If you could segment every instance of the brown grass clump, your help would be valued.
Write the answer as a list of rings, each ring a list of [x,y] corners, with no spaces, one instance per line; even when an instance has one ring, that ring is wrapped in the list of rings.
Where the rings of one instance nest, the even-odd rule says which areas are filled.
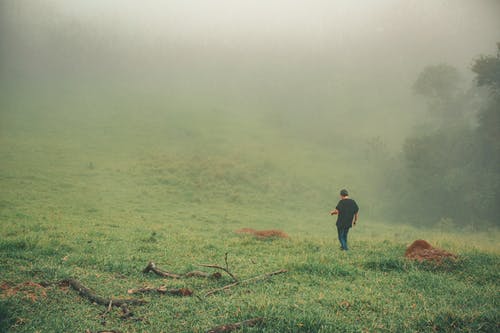
[[[235,233],[244,234],[250,234],[255,236],[259,238],[286,238],[290,237],[284,232],[280,230],[257,230],[250,228],[243,228],[235,231]]]
[[[424,240],[416,240],[408,247],[405,253],[405,257],[409,259],[416,260],[420,262],[427,261],[432,261],[436,263],[441,263],[443,259],[447,258],[452,260],[457,259],[456,255],[441,249],[433,247],[431,244]]]

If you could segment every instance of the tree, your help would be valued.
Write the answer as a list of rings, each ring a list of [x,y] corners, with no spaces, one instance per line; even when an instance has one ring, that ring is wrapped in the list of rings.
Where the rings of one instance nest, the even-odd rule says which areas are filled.
[[[425,98],[430,116],[430,121],[438,127],[462,125],[466,120],[465,113],[471,109],[470,104],[472,101],[469,95],[463,88],[463,81],[458,71],[455,67],[444,64],[427,66],[419,75],[413,86],[414,93]]]
[[[434,223],[444,218],[450,218],[458,223],[464,224],[470,221],[476,210],[473,194],[477,192],[476,183],[470,172],[474,170],[471,157],[475,151],[472,142],[473,134],[472,130],[465,128],[446,128],[448,129],[435,131],[430,134],[410,137],[406,140],[403,149],[406,170],[407,184],[405,197],[407,201],[406,206],[411,208],[407,216],[429,223]]]
[[[488,87],[491,93],[491,97],[487,103],[480,111],[478,117],[478,136],[483,149],[482,163],[498,169],[500,161],[500,43],[497,43],[498,52],[496,56],[482,56],[476,59],[472,67],[472,71],[476,74],[476,82],[478,86],[483,86]]]
[[[500,172],[499,168],[500,162],[500,43],[497,43],[497,56],[481,56],[473,62],[472,70],[476,75],[476,85],[487,87],[491,93],[490,98],[480,111],[478,115],[477,140],[478,151],[477,164],[477,168],[480,172],[480,177],[481,181],[484,185],[484,192],[481,197],[485,205],[484,213],[489,220],[497,221],[500,214],[500,208],[498,204],[500,201]]]
[[[477,115],[477,126],[473,127],[462,120],[465,111],[471,109],[473,94],[463,94],[458,83],[458,73],[453,67],[445,65],[429,66],[420,74],[413,87],[414,91],[428,100],[429,111],[445,120],[429,131],[407,138],[403,150],[403,158],[405,163],[406,185],[402,187],[402,206],[409,208],[407,216],[433,223],[445,218],[463,225],[487,225],[491,223],[499,223],[500,209],[499,205],[500,199],[500,135],[500,42],[496,56],[482,56],[475,60],[471,70],[476,74],[476,86],[487,87],[491,93]]]
[[[472,71],[476,74],[476,81],[478,86],[485,86],[489,87],[494,94],[500,94],[500,42],[496,44],[498,49],[496,57],[494,56],[481,56],[477,59],[475,61],[472,67]]]
[[[444,101],[452,99],[459,92],[460,84],[460,76],[458,70],[454,67],[444,64],[438,64],[440,65],[427,66],[420,74],[414,84],[413,89],[415,93],[430,99],[435,100]]]

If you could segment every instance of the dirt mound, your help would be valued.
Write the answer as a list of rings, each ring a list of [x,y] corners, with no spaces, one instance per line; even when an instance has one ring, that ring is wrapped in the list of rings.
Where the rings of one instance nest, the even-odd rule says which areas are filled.
[[[290,237],[284,232],[280,230],[257,230],[250,228],[243,228],[235,231],[235,233],[244,234],[250,234],[255,236],[259,238],[286,238]]]
[[[431,244],[424,240],[416,240],[408,247],[405,253],[405,257],[409,259],[416,260],[420,262],[425,261],[431,261],[439,263],[445,258],[454,260],[458,257],[456,255],[441,249],[433,247]]]

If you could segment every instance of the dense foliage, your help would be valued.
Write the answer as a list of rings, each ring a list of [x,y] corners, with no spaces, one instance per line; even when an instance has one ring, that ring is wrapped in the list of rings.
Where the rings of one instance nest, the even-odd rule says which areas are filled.
[[[460,93],[457,87],[457,71],[450,66],[444,65],[426,67],[414,85],[415,91],[427,99],[429,110],[438,120],[407,139],[403,148],[403,184],[399,184],[394,189],[404,201],[396,210],[402,210],[411,219],[424,221],[428,223],[453,223],[475,227],[482,227],[498,223],[500,195],[500,101],[500,44],[497,56],[482,56],[475,60],[472,69],[476,76],[476,86],[468,92]],[[466,116],[475,110],[466,110],[473,107],[474,94],[481,94],[480,87],[487,87],[486,102],[480,106],[476,116],[476,121],[472,124]]]

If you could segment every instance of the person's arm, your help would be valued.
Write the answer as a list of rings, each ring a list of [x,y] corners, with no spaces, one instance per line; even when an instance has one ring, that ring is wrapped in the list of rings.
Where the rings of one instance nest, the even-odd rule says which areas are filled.
[[[354,216],[353,225],[356,225],[356,223],[358,219],[359,207],[355,201],[354,202],[355,212]]]
[[[330,212],[330,215],[337,215],[341,212],[340,211],[339,209],[343,209],[341,208],[342,202],[343,201],[339,201],[339,203],[337,205],[335,209]]]
[[[334,209],[336,210],[332,210],[330,213],[330,215],[337,215],[339,213],[338,209]]]

